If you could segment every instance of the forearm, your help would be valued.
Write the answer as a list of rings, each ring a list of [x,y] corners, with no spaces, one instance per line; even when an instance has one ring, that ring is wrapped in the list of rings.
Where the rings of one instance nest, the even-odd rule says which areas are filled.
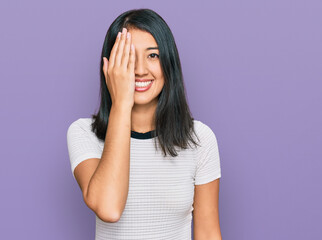
[[[86,197],[88,202],[95,210],[98,213],[102,216],[119,216],[123,211],[127,200],[129,184],[129,173],[130,151],[131,118],[131,108],[123,106],[114,106],[112,105],[106,134],[104,147],[101,159],[89,183]]]

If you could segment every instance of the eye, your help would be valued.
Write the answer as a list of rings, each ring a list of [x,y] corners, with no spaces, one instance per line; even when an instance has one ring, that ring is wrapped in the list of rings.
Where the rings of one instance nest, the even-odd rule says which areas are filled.
[[[159,58],[159,55],[155,53],[153,53],[148,56],[152,56],[152,58],[157,58],[155,57]]]

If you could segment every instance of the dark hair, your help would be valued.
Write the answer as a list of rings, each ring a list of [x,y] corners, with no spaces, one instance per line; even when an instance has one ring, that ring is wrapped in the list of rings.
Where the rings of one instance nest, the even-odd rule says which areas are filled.
[[[158,103],[155,114],[155,124],[156,128],[153,132],[154,140],[158,139],[165,157],[167,150],[172,157],[177,156],[175,145],[186,150],[190,140],[194,145],[200,145],[193,139],[192,134],[195,134],[199,140],[194,129],[194,123],[187,103],[180,60],[174,38],[170,29],[162,17],[152,10],[146,9],[135,9],[124,12],[116,18],[107,31],[103,45],[101,56],[100,71],[100,91],[101,101],[99,110],[97,114],[91,116],[94,120],[92,124],[92,130],[100,140],[105,140],[110,110],[112,103],[111,97],[107,87],[103,70],[103,57],[109,59],[110,53],[116,39],[117,33],[122,31],[123,27],[129,29],[133,28],[148,32],[153,36],[157,43],[159,48],[159,57],[163,74],[165,81],[164,86],[158,97]]]

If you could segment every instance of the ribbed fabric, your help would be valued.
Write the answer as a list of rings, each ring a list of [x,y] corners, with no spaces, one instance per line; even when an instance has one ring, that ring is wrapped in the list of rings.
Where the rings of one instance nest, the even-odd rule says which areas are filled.
[[[192,240],[191,231],[194,191],[194,185],[204,184],[221,177],[220,159],[216,137],[212,130],[205,124],[198,120],[194,120],[194,126],[200,141],[201,148],[177,149],[178,157],[163,156],[159,143],[157,143],[158,149],[155,148],[151,132],[143,133],[131,132],[130,157],[130,176],[128,197],[125,208],[119,221],[114,223],[104,222],[96,216],[96,229],[95,240]],[[74,177],[74,169],[81,162],[89,158],[101,158],[104,145],[104,141],[99,140],[91,130],[92,118],[80,118],[70,125],[67,132],[67,142],[71,168]]]

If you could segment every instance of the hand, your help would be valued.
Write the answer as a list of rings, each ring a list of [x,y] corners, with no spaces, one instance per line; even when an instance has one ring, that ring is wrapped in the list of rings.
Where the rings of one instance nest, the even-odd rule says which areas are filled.
[[[109,62],[106,57],[103,57],[104,64],[103,65],[103,70],[105,77],[106,83],[112,100],[112,104],[119,105],[124,105],[129,106],[132,108],[134,104],[135,80],[134,66],[135,62],[135,53],[134,46],[131,42],[131,35],[126,28],[123,28],[122,34],[119,32],[120,37],[117,37],[111,52]]]

